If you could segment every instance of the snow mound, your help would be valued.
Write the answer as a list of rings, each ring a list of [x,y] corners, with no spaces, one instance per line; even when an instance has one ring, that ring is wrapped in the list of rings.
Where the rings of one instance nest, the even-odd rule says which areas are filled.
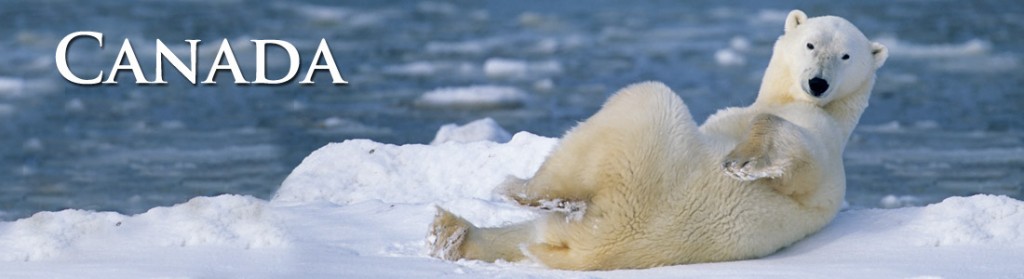
[[[118,213],[104,212],[100,213],[80,210],[66,210],[58,212],[40,212],[28,218],[21,219],[14,222],[0,225],[0,253],[0,261],[27,261],[51,258],[72,247],[84,236],[99,233],[110,232],[127,217]]]
[[[466,108],[510,108],[522,106],[528,98],[527,94],[518,88],[506,86],[486,85],[479,85],[475,86],[442,88],[427,92],[422,95],[415,101],[415,105],[423,107],[443,107]]]
[[[461,126],[454,124],[448,124],[444,125],[439,129],[430,145],[436,145],[448,142],[464,143],[480,141],[488,141],[502,143],[509,141],[511,138],[511,134],[505,130],[492,119],[490,117],[476,120]]]
[[[276,225],[277,221],[272,212],[267,210],[267,202],[250,196],[224,195],[216,197],[198,197],[172,207],[156,207],[125,222],[126,230],[137,227],[149,231],[144,234],[157,239],[156,245],[167,246],[186,246],[211,245],[244,248],[257,248],[283,246],[287,242],[284,230]]]
[[[246,196],[224,195],[216,197],[199,197],[171,207],[158,207],[131,217],[111,212],[95,212],[80,210],[66,210],[58,212],[40,212],[30,217],[0,225],[0,261],[31,261],[52,258],[69,251],[82,250],[99,242],[106,249],[117,246],[152,247],[214,246],[218,247],[253,248],[284,246],[287,242],[284,230],[277,225],[272,213],[266,210],[266,201]]]
[[[971,197],[955,197],[949,198],[940,203],[927,206],[923,208],[914,208],[909,211],[919,211],[920,217],[909,221],[904,232],[909,235],[916,233],[921,235],[912,243],[923,246],[969,246],[973,244],[994,244],[1020,247],[1024,247],[1024,202],[1004,196],[978,195]]]
[[[343,205],[371,200],[377,200],[388,203],[420,203],[443,202],[461,198],[491,199],[492,188],[502,182],[509,175],[520,177],[530,177],[539,167],[548,153],[556,143],[556,139],[540,137],[526,132],[519,132],[508,143],[476,142],[461,144],[449,143],[431,146],[425,145],[409,145],[397,146],[365,140],[349,140],[342,143],[332,143],[312,153],[285,179],[272,202],[279,203],[305,203],[321,200]]]

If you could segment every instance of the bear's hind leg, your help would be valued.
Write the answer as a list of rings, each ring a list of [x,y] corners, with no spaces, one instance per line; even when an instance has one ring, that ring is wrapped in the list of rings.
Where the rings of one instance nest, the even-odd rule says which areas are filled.
[[[478,228],[467,221],[439,207],[438,212],[431,226],[428,246],[431,256],[447,260],[470,259],[492,262],[502,260],[511,262],[518,261],[524,258],[519,246],[532,240],[534,232],[533,222],[526,222],[503,227],[491,228]]]
[[[465,241],[467,233],[472,226],[470,223],[446,210],[436,207],[437,212],[433,221],[430,226],[429,234],[427,240],[427,244],[429,251],[429,255],[438,258],[448,260],[456,260],[464,257],[462,250],[462,246]]]
[[[569,270],[594,270],[597,264],[591,259],[582,258],[580,255],[574,254],[570,247],[564,244],[535,243],[525,247],[530,258],[539,263],[550,268]]]

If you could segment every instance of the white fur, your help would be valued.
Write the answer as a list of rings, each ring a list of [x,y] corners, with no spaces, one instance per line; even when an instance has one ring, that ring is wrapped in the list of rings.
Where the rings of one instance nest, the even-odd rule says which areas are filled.
[[[431,243],[433,251],[458,258],[519,260],[529,258],[554,268],[585,270],[652,267],[662,265],[746,259],[768,255],[822,228],[832,219],[844,200],[845,182],[842,154],[847,140],[867,104],[877,68],[883,64],[887,55],[884,46],[869,41],[855,26],[838,17],[807,18],[803,12],[793,10],[785,22],[785,34],[778,39],[756,102],[749,107],[721,109],[698,128],[682,100],[662,83],[646,82],[628,86],[612,96],[598,113],[568,132],[534,177],[528,180],[511,178],[499,189],[506,197],[526,206],[548,209],[546,216],[530,223],[501,228],[478,228],[448,213],[439,214],[432,231],[442,232]],[[815,76],[828,80],[830,88],[818,97],[808,94],[806,82]],[[462,254],[449,254],[449,238],[467,239],[454,243]],[[569,212],[582,212],[581,218],[566,218]],[[467,228],[467,237],[451,226]],[[807,42],[815,44],[815,50],[806,49]]]

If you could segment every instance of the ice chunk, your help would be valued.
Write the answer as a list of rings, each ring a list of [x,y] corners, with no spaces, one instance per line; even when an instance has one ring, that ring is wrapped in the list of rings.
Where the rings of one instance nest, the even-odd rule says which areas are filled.
[[[561,73],[562,69],[561,64],[556,61],[552,60],[536,62],[530,62],[518,60],[499,58],[492,58],[485,61],[483,69],[486,75],[493,78],[524,78],[534,76],[546,76]]]
[[[25,81],[19,78],[7,77],[0,77],[0,97],[11,97],[18,96],[22,94],[25,87]]]
[[[742,55],[735,51],[731,49],[722,49],[717,51],[716,51],[714,56],[717,63],[722,66],[737,66],[745,64],[745,59]]]
[[[881,199],[879,203],[881,207],[886,208],[896,208],[916,205],[919,201],[919,199],[913,196],[903,196],[887,195]]]
[[[488,141],[502,143],[506,142],[511,139],[511,134],[505,130],[496,122],[490,118],[476,120],[461,126],[454,124],[447,124],[442,126],[438,131],[430,145],[435,145],[450,142],[465,143],[479,141]]]
[[[908,58],[926,58],[945,57],[974,56],[986,53],[991,49],[991,43],[978,39],[972,39],[962,43],[956,44],[918,44],[906,42],[890,36],[878,38],[877,41],[885,45],[892,54],[891,57]]]
[[[416,106],[429,107],[446,107],[469,108],[506,108],[522,106],[528,98],[528,94],[517,88],[508,86],[486,85],[479,85],[475,86],[440,88],[425,93],[418,98],[415,102]]]

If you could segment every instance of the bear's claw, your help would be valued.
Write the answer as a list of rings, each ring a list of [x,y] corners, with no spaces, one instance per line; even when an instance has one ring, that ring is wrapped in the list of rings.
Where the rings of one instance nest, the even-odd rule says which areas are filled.
[[[738,180],[745,181],[752,181],[763,178],[777,178],[782,176],[784,172],[782,168],[778,166],[774,166],[769,164],[766,159],[752,158],[745,158],[741,159],[737,158],[727,158],[722,165],[724,172],[728,175]]]
[[[586,212],[587,206],[586,202],[582,201],[575,201],[569,200],[556,199],[552,200],[540,200],[538,206],[531,206],[531,207],[546,211],[559,212],[564,213],[566,222],[578,221],[582,219]]]

